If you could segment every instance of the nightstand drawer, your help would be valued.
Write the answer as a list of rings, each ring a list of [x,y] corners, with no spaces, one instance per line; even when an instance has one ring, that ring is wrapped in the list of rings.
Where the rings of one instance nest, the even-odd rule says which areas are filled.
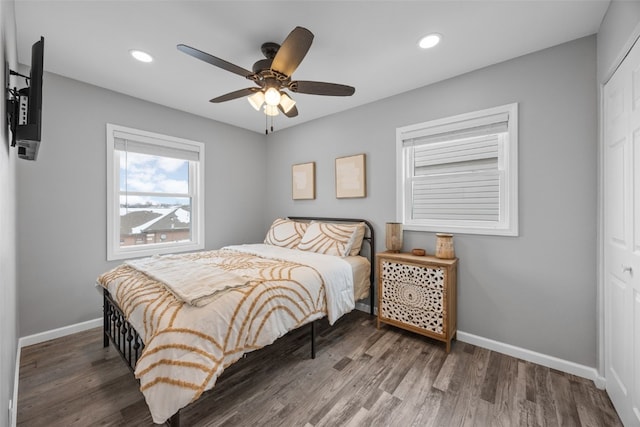
[[[437,266],[425,266],[409,264],[391,261],[383,260],[381,273],[383,280],[391,282],[406,283],[411,283],[417,286],[435,290],[442,293],[444,286],[445,269]]]
[[[430,331],[437,334],[443,334],[443,293],[427,287],[405,282],[387,281],[383,280],[382,285],[382,303],[380,308],[381,316],[386,319],[395,320],[412,326]]]

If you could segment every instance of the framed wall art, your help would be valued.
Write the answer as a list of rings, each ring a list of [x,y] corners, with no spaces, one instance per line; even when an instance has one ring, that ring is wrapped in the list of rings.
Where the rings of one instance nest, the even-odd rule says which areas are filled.
[[[336,158],[335,163],[336,198],[359,198],[366,197],[366,181],[365,158],[365,154],[361,154],[351,156]]]
[[[315,199],[315,162],[308,162],[310,163],[296,164],[292,166],[292,196],[293,200],[304,200]]]

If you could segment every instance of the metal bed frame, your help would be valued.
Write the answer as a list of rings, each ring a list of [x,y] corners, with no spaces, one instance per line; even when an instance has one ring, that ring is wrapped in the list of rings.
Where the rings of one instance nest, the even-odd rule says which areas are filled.
[[[145,346],[140,336],[133,326],[128,322],[124,314],[107,289],[103,287],[103,347],[108,347],[110,341],[133,373]],[[374,316],[374,296],[375,284],[374,279],[375,267],[373,262],[375,251],[374,229],[371,223],[365,219],[343,218],[313,217],[296,217],[290,216],[289,219],[296,221],[317,221],[324,222],[365,223],[367,229],[364,238],[363,242],[368,242],[369,251],[366,256],[369,260],[371,265],[369,298],[370,302],[370,314]],[[311,358],[315,360],[316,352],[316,321],[310,322],[311,353]],[[166,424],[172,427],[180,427],[180,410],[169,419]]]

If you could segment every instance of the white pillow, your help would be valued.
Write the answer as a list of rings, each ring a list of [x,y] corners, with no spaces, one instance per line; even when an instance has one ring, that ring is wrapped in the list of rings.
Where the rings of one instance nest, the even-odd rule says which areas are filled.
[[[363,242],[366,231],[366,227],[364,222],[354,224],[356,227],[351,237],[350,246],[350,251],[349,255],[354,256],[359,255]]]
[[[360,236],[359,245],[362,246],[362,238],[364,235],[364,227],[357,224],[351,224],[312,222],[308,227],[302,239],[298,245],[298,249],[301,250],[344,257],[351,254],[353,245],[358,243],[358,236]],[[356,253],[361,249],[358,246]],[[362,228],[362,234],[360,234],[360,228]]]
[[[298,222],[285,218],[276,218],[272,224],[265,238],[264,243],[271,245],[294,249],[298,246],[308,226],[308,223]]]

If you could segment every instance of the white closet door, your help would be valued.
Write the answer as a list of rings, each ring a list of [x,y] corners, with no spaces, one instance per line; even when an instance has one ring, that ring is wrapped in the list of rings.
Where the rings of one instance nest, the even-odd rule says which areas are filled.
[[[605,315],[605,365],[606,387],[610,397],[625,426],[640,426],[640,43],[637,43],[604,88],[604,257]]]

